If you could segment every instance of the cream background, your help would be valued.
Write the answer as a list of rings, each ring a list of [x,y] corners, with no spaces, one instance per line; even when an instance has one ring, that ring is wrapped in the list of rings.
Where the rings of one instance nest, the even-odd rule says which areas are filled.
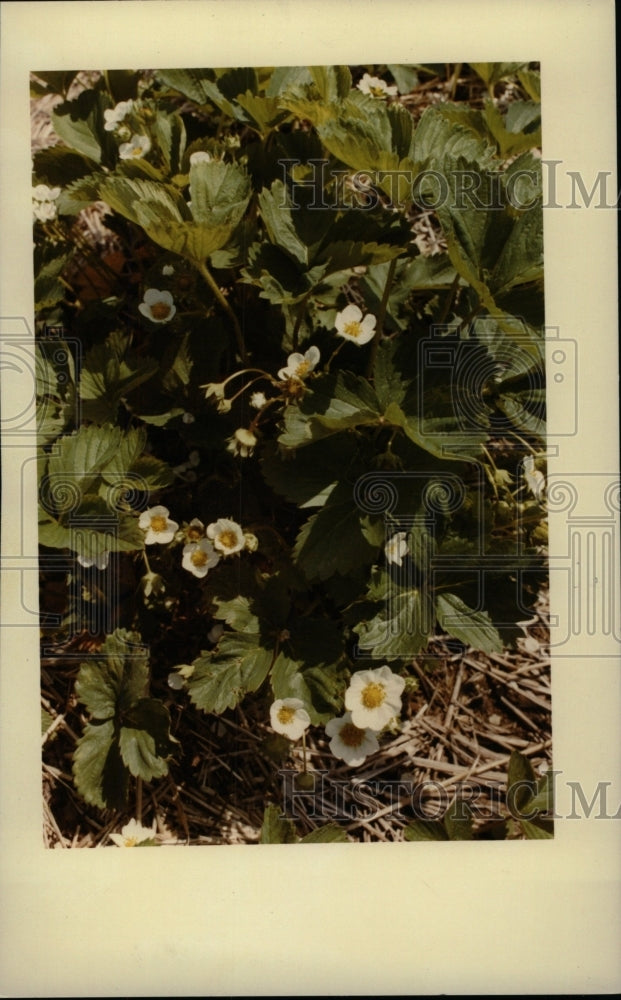
[[[0,782],[1,995],[10,996],[244,995],[613,992],[621,987],[619,820],[558,821],[554,842],[396,845],[338,845],[214,848],[45,852],[41,837],[38,655],[37,630],[31,625],[2,629]],[[609,1],[475,0],[327,0],[192,0],[125,2],[2,4],[1,150],[1,334],[6,336],[6,317],[32,317],[32,290],[28,73],[32,69],[525,60],[541,60],[544,92],[544,158],[563,160],[560,170],[581,170],[590,183],[601,169],[615,172],[614,99],[614,5]],[[552,473],[614,472],[618,467],[616,357],[616,212],[592,209],[545,212],[546,321],[579,342],[579,434],[562,442]],[[554,764],[560,770],[558,812],[570,812],[567,780],[582,781],[589,799],[599,781],[609,781],[609,812],[621,802],[619,738],[619,647],[599,639],[596,647],[609,655],[592,657],[593,641],[581,636],[554,666]],[[36,481],[31,473],[21,498],[20,474],[29,449],[10,437],[3,452],[3,556],[17,558],[34,554]],[[20,411],[29,383],[3,371],[3,418]],[[15,621],[21,574],[6,571],[2,580],[4,620]],[[22,579],[26,604],[36,608],[36,571]],[[568,178],[560,174],[557,198],[564,206],[571,200]],[[562,517],[551,525],[552,547],[564,537]],[[550,387],[551,412],[565,405],[563,394]],[[22,524],[28,531],[28,548],[19,549]]]

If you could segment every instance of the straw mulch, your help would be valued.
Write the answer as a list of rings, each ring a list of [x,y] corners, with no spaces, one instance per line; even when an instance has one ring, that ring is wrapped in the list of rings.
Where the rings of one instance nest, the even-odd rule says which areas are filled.
[[[303,767],[302,747],[275,736],[266,720],[265,697],[257,693],[220,717],[196,712],[183,692],[170,691],[167,700],[179,746],[168,777],[148,785],[135,785],[127,814],[105,813],[86,806],[76,793],[71,778],[71,758],[86,718],[72,691],[79,663],[55,658],[43,665],[42,700],[47,725],[43,737],[44,843],[52,848],[109,846],[109,835],[134,814],[148,827],[155,818],[159,843],[184,845],[258,843],[266,804],[275,802],[294,822],[299,837],[329,822],[338,823],[350,841],[402,841],[404,827],[415,818],[438,818],[457,792],[472,799],[475,816],[475,836],[493,838],[506,811],[507,768],[512,749],[527,757],[538,774],[551,766],[551,700],[547,600],[542,593],[515,651],[489,656],[473,650],[455,650],[453,641],[438,637],[411,667],[399,731],[382,735],[380,751],[354,769],[332,756],[322,727],[310,728],[308,740],[308,769],[315,777],[315,794],[303,794],[293,781]]]

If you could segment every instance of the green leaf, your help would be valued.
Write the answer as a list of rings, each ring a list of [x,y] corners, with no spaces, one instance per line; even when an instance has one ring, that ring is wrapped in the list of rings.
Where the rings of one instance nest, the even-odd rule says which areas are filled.
[[[113,344],[109,338],[105,343],[95,345],[87,352],[82,369],[79,384],[79,394],[83,400],[97,402],[96,406],[91,405],[87,408],[89,417],[101,423],[116,420],[119,403],[128,393],[154,376],[159,369],[156,360],[145,358],[140,361],[136,360],[134,368],[123,355],[127,343]]]
[[[66,293],[66,288],[59,279],[73,255],[73,250],[66,253],[61,253],[49,260],[36,271],[34,287],[35,303],[37,310],[49,308],[63,299]]]
[[[170,738],[170,717],[167,708],[160,702],[154,699],[144,698],[139,701],[128,711],[123,714],[123,721],[119,736],[119,747],[124,764],[134,776],[150,781],[167,773],[168,765],[165,758],[170,755],[174,746]]]
[[[244,94],[239,94],[236,99],[237,104],[246,111],[246,117],[250,125],[265,136],[274,128],[283,122],[288,116],[288,111],[281,108],[279,99],[275,97],[260,97],[248,91]]]
[[[140,645],[140,635],[118,628],[114,633],[108,636],[98,652],[97,658],[82,663],[76,682],[76,693],[94,719],[106,720],[114,718],[118,713],[128,709],[143,697],[148,681],[148,655]]]
[[[251,194],[250,180],[245,170],[235,163],[229,163],[219,160],[212,160],[208,162],[198,162],[190,166],[190,191],[192,216],[196,222],[212,227],[223,226],[229,227],[231,232],[239,223],[244,213]]]
[[[306,265],[310,262],[308,248],[298,234],[294,221],[293,212],[300,209],[294,210],[286,188],[281,180],[275,180],[269,189],[265,188],[257,195],[262,218],[267,230],[270,241],[287,252],[302,265]]]
[[[524,820],[520,820],[520,825],[527,839],[553,839],[554,835],[552,822],[543,820],[535,822]]]
[[[406,394],[409,383],[405,381],[402,372],[397,369],[395,362],[395,355],[399,348],[399,342],[395,340],[386,340],[379,343],[373,372],[374,386],[380,407],[384,410],[388,408],[391,403],[401,404]]]
[[[442,630],[468,645],[487,653],[502,653],[503,646],[502,641],[487,612],[483,611],[475,611],[470,608],[455,594],[437,594],[436,605],[438,622]]]
[[[538,781],[536,793],[527,803],[527,807],[522,811],[531,817],[534,813],[549,813],[554,811],[554,771],[549,771]]]
[[[521,815],[531,815],[530,803],[537,793],[537,785],[534,771],[530,762],[525,756],[514,750],[510,756],[507,780],[507,792],[508,804],[513,815],[520,819]]]
[[[266,450],[261,463],[262,472],[265,480],[272,489],[294,502],[301,508],[320,507],[325,504],[335,487],[337,482],[349,468],[355,454],[355,444],[348,436],[336,436],[308,445],[303,452],[286,457],[282,457],[276,446]]]
[[[318,377],[313,383],[312,391],[306,394],[300,405],[300,411],[310,419],[313,439],[329,434],[365,424],[380,423],[381,408],[375,392],[365,378],[343,371]]]
[[[49,483],[52,490],[57,489],[64,483],[77,484],[82,492],[86,492],[89,483],[113,457],[120,445],[122,434],[121,428],[108,424],[101,427],[95,425],[83,426],[77,431],[60,439],[55,445],[48,464]]]
[[[480,111],[455,104],[447,103],[440,106],[430,106],[423,112],[415,132],[413,142],[413,157],[417,165],[426,170],[437,170],[447,175],[447,183],[451,180],[450,172],[461,159],[476,166],[479,172],[492,167],[494,151]],[[433,184],[432,198],[438,198],[437,184]],[[424,194],[426,189],[424,183],[419,194]]]
[[[329,823],[312,831],[308,834],[301,838],[300,843],[342,843],[347,842],[347,835],[345,831],[335,823]]]
[[[390,402],[383,415],[386,422],[403,429],[407,437],[419,448],[438,458],[465,461],[476,461],[482,453],[480,448],[487,440],[487,432],[483,429],[465,432],[461,429],[459,420],[454,416],[444,418],[426,417],[423,422],[416,415],[407,415],[396,403]],[[403,405],[412,406],[411,400]],[[419,402],[415,404],[420,408]]]
[[[352,79],[350,69],[345,66],[310,66],[309,70],[312,78],[323,100],[328,103],[344,99],[349,93],[352,86]]]
[[[215,74],[213,70],[200,70],[183,69],[179,70],[159,70],[156,75],[163,83],[200,105],[207,103],[208,99],[206,84],[214,82]]]
[[[347,574],[353,568],[371,562],[376,553],[376,548],[367,542],[362,531],[361,520],[353,499],[352,486],[340,482],[331,493],[324,507],[309,519],[299,532],[294,549],[294,559],[309,580],[326,580],[335,573]]]
[[[501,80],[512,77],[527,64],[523,62],[491,62],[487,63],[470,63],[471,68],[478,74],[487,86],[493,85]]]
[[[108,95],[101,91],[91,90],[84,90],[76,100],[64,102],[53,109],[51,115],[52,123],[57,134],[70,148],[84,155],[96,163],[104,162],[110,164],[115,146],[114,141],[104,129],[104,110],[112,105]]]
[[[389,588],[383,608],[369,621],[362,620],[353,628],[360,638],[360,647],[364,654],[374,658],[397,659],[406,659],[417,655],[426,648],[434,623],[432,604],[429,594],[423,589],[414,588],[402,590],[393,584]]]
[[[539,71],[524,68],[517,71],[517,76],[522,86],[526,91],[529,97],[534,101],[541,102],[541,77]]]
[[[443,819],[443,823],[448,836],[449,840],[472,840],[474,835],[473,830],[473,818],[472,811],[467,802],[457,796],[447,811]]]
[[[77,743],[73,760],[73,774],[76,788],[87,804],[102,808],[122,809],[126,801],[128,782],[128,773],[124,766],[115,739],[114,724],[111,720],[99,725],[87,724],[83,734]]]
[[[280,809],[278,806],[271,804],[265,808],[259,843],[264,844],[284,844],[297,843],[298,839],[292,821],[286,818],[281,818]]]
[[[406,65],[388,64],[387,68],[391,74],[398,88],[400,94],[405,95],[409,94],[418,85],[419,81],[418,75],[413,67]]]
[[[447,841],[449,837],[443,824],[438,821],[431,821],[417,820],[408,824],[404,830],[404,840],[412,842],[429,841]]]
[[[256,690],[264,681],[270,669],[273,659],[273,652],[259,645],[259,635],[244,633],[240,634],[225,634],[213,652],[203,652],[193,663],[194,670],[187,683],[190,699],[196,707],[205,711],[220,714],[228,708],[233,708],[248,692]]]
[[[246,633],[257,635],[260,631],[260,623],[258,618],[251,609],[251,601],[249,597],[240,594],[230,600],[220,600],[216,597],[217,609],[214,616],[229,625],[238,633]]]

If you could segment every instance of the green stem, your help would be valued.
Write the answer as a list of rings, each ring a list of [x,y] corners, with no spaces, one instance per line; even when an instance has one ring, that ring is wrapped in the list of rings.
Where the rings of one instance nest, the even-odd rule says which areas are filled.
[[[345,340],[342,340],[337,347],[328,360],[326,364],[324,369],[326,374],[330,371],[330,367],[332,362],[337,355],[344,346],[346,342]]]
[[[142,819],[142,779],[139,777],[137,777],[136,782],[136,820],[140,823]]]
[[[231,320],[234,328],[237,343],[237,347],[243,363],[247,363],[247,356],[243,334],[237,317],[223,293],[204,262],[197,265],[197,269],[216,298]]]
[[[377,355],[379,344],[383,331],[383,326],[391,288],[397,264],[397,259],[395,256],[390,262],[385,285],[378,313],[375,335],[372,344],[367,370],[367,378],[372,376]]]

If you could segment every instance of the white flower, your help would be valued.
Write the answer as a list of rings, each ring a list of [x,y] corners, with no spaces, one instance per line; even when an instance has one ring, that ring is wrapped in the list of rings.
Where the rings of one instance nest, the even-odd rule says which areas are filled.
[[[145,291],[143,298],[143,302],[138,307],[141,314],[153,322],[158,323],[165,323],[170,321],[173,317],[176,311],[172,295],[169,291],[161,291],[157,289],[151,288]]]
[[[395,96],[399,93],[397,86],[389,86],[381,78],[374,77],[366,72],[357,86],[364,93],[374,97],[381,98],[388,96]]]
[[[60,187],[49,188],[47,185],[40,184],[33,187],[32,196],[33,216],[39,221],[44,222],[49,221],[55,218],[57,213],[57,207],[55,203],[61,191]]]
[[[116,127],[133,109],[133,101],[131,100],[119,102],[113,109],[108,109],[104,110],[104,130],[109,131],[113,131]]]
[[[370,728],[361,729],[353,724],[350,712],[346,712],[343,717],[330,720],[325,727],[326,734],[330,737],[330,749],[334,756],[355,767],[361,765],[368,756],[378,751],[379,744],[374,732]]]
[[[545,478],[542,472],[535,468],[534,460],[533,456],[525,456],[523,464],[524,472],[523,474],[526,484],[535,497],[537,501],[541,500],[545,486]]]
[[[358,306],[350,304],[342,311],[336,314],[335,325],[338,335],[359,345],[363,345],[372,339],[375,333],[376,317],[371,314],[364,316]]]
[[[266,395],[262,392],[254,392],[250,398],[250,404],[253,408],[257,409],[261,409],[266,404],[267,400]]]
[[[150,840],[154,839],[156,831],[154,820],[151,828],[144,827],[135,819],[131,819],[122,829],[120,834],[109,834],[111,840],[119,847],[133,847]]]
[[[50,221],[56,217],[57,212],[56,205],[52,202],[39,202],[33,201],[33,212],[34,218],[41,222],[45,222]]]
[[[210,154],[204,151],[196,151],[190,155],[190,160],[189,158],[190,165],[194,165],[200,163],[206,163],[211,162],[211,158]]]
[[[128,142],[121,144],[119,148],[119,157],[122,159],[131,159],[143,157],[151,149],[151,142],[148,136],[134,134]]]
[[[60,187],[51,188],[44,184],[40,184],[33,187],[32,196],[35,201],[42,202],[55,201],[59,196],[61,191]]]
[[[303,354],[296,352],[288,356],[287,365],[279,370],[278,375],[280,379],[296,378],[302,380],[308,376],[313,371],[320,359],[320,351],[316,346],[312,346]]]
[[[169,519],[169,510],[163,506],[159,505],[145,511],[140,515],[139,522],[139,527],[146,531],[145,544],[153,544],[155,543],[166,544],[173,540],[175,533],[179,527],[177,523]]]
[[[79,564],[86,568],[94,566],[99,570],[103,571],[108,567],[110,554],[109,551],[102,551],[99,555],[95,555],[91,558],[81,555],[76,556]]]
[[[204,538],[197,542],[190,542],[183,548],[182,567],[190,572],[198,578],[204,578],[209,570],[215,566],[220,560],[220,555],[216,552],[212,543],[208,540]]]
[[[251,430],[244,428],[238,428],[235,432],[233,437],[229,439],[227,446],[227,450],[235,455],[243,458],[251,456],[257,443],[257,438]]]
[[[389,666],[385,665],[379,668],[359,671],[354,674],[345,695],[345,708],[351,711],[353,724],[362,729],[369,728],[376,731],[383,729],[395,715],[399,715],[401,710],[401,695],[405,686],[405,679],[391,672]]]
[[[175,269],[173,265],[167,264],[162,267],[162,276],[171,276],[175,273]]]
[[[224,555],[231,555],[239,552],[243,550],[245,546],[245,538],[241,526],[231,519],[221,518],[214,522],[209,524],[206,530],[207,537],[212,540],[215,548]]]
[[[407,535],[406,532],[398,532],[385,544],[385,552],[386,558],[389,563],[394,563],[401,567],[403,558],[410,553],[406,540]]]
[[[296,740],[300,738],[310,724],[310,717],[305,708],[302,700],[295,698],[277,699],[270,707],[270,724],[274,731],[287,737],[292,740]]]

